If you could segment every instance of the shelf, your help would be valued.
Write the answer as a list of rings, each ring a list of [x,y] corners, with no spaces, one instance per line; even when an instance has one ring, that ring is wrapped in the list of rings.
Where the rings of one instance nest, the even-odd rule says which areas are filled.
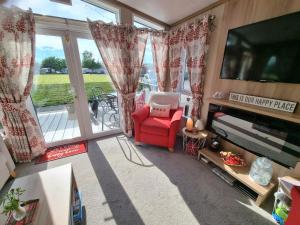
[[[249,174],[250,169],[248,166],[242,167],[234,167],[228,166],[224,164],[222,159],[219,155],[219,153],[215,153],[205,148],[201,150],[200,149],[200,154],[208,159],[212,162],[217,166],[224,170],[232,176],[251,189],[261,196],[265,196],[269,194],[269,193],[275,186],[276,185],[272,182],[267,186],[262,186],[256,183],[250,179]]]
[[[299,114],[283,112],[271,109],[261,107],[247,104],[231,101],[227,100],[223,100],[219,99],[209,98],[208,101],[210,103],[218,105],[226,106],[239,109],[256,113],[272,117],[300,124],[300,116]]]

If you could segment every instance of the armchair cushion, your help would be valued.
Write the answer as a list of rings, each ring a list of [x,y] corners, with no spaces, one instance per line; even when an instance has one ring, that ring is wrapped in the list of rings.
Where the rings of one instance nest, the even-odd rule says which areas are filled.
[[[164,136],[168,136],[170,127],[171,126],[171,122],[170,118],[153,117],[149,117],[143,122],[141,127],[141,131],[150,134],[152,134]]]
[[[153,102],[150,108],[150,116],[153,117],[167,117],[167,119],[170,115],[170,105],[162,105],[154,103]]]
[[[171,123],[173,124],[177,122],[181,122],[180,121],[182,117],[183,112],[183,108],[181,107],[177,109],[173,115],[171,119]]]
[[[149,103],[151,106],[153,102],[158,104],[165,105],[170,104],[171,109],[177,110],[175,109],[177,109],[179,105],[179,101],[180,95],[179,93],[169,92],[152,92],[150,96]]]

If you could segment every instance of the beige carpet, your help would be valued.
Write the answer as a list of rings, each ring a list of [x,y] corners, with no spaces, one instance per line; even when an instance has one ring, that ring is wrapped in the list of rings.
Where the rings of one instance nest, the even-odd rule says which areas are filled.
[[[71,162],[78,185],[82,193],[86,212],[86,224],[91,225],[109,224],[130,225],[148,224],[153,225],[191,225],[195,224],[206,225],[266,225],[273,224],[270,213],[256,206],[249,199],[217,177],[204,165],[190,156],[182,153],[179,143],[175,153],[170,153],[164,149],[151,146],[134,146],[130,140],[121,135],[89,142],[89,153],[78,155],[38,165],[28,164],[19,165],[17,169],[18,176],[22,176]]]

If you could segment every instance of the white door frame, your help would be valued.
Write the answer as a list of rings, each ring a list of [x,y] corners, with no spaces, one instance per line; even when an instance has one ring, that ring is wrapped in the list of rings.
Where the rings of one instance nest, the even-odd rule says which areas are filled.
[[[77,39],[79,38],[84,39],[88,39],[93,40],[91,35],[90,33],[70,32],[70,44],[71,48],[73,51],[73,56],[74,67],[76,75],[77,81],[75,81],[78,85],[78,98],[80,102],[81,105],[80,110],[80,114],[84,115],[88,115],[90,114],[89,110],[88,99],[84,86],[84,80],[83,78],[81,65],[79,49]],[[93,133],[90,119],[88,116],[84,116],[83,121],[83,126],[85,126],[86,136],[87,139],[91,139],[119,133],[121,132],[121,128],[104,131],[96,133]]]
[[[67,31],[50,29],[42,28],[38,28],[36,34],[39,35],[46,35],[60,37],[62,40],[62,42],[64,53],[65,58],[69,73],[70,85],[70,87],[73,87],[75,91],[74,102],[74,103],[76,118],[78,122],[81,136],[69,139],[65,139],[63,140],[46,143],[47,147],[50,147],[69,143],[76,142],[84,140],[86,135],[83,126],[79,126],[82,120],[82,114],[79,113],[77,109],[80,108],[80,105],[77,92],[78,87],[77,89],[76,83],[72,80],[74,80],[74,75],[72,63],[72,58],[70,58],[69,51],[68,42],[66,38],[68,33]]]
[[[66,24],[66,27],[60,27],[56,29],[52,26],[41,24],[37,25],[37,30],[36,34],[43,35],[58,36],[62,38],[62,42],[66,61],[69,73],[70,86],[74,88],[75,92],[74,101],[75,111],[79,126],[81,135],[80,137],[53,142],[47,143],[47,147],[50,147],[79,141],[92,139],[120,133],[122,129],[115,129],[101,132],[97,133],[93,133],[91,123],[89,116],[89,107],[85,90],[80,59],[80,55],[77,40],[77,38],[88,39],[93,40],[90,33],[86,28],[88,27],[86,25],[79,33],[77,28],[74,32]]]

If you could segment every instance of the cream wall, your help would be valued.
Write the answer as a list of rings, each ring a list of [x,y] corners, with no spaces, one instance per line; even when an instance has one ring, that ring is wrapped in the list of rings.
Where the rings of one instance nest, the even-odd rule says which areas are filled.
[[[211,14],[216,15],[215,28],[211,35],[209,51],[207,61],[207,70],[204,89],[204,104],[202,108],[202,118],[206,120],[209,104],[208,100],[215,91],[224,91],[228,92],[233,91],[248,94],[281,99],[287,100],[296,101],[300,104],[300,84],[268,83],[263,83],[246,81],[230,80],[224,80],[219,78],[223,59],[224,50],[226,42],[228,30],[233,28],[260,21],[290,13],[300,11],[300,0],[229,0],[215,7],[189,20],[189,21],[207,14]],[[295,176],[300,177],[300,162],[294,170],[289,170],[281,166],[274,163],[274,177],[282,176],[289,174]],[[254,160],[256,156],[233,145],[227,142],[223,142],[226,149],[235,151],[239,151],[243,153],[247,161],[250,162]],[[298,106],[295,113],[300,115],[300,107]],[[176,25],[179,26],[183,24],[183,23]]]

